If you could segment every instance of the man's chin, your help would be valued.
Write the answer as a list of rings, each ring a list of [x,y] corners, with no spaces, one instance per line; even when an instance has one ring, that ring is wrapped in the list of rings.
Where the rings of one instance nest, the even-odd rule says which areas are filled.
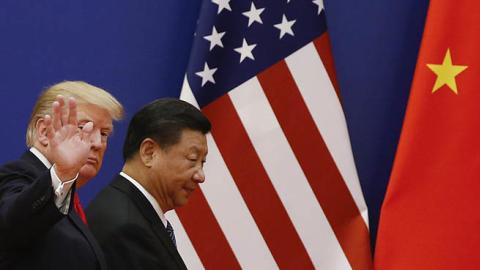
[[[87,183],[88,181],[97,175],[97,169],[90,165],[86,165],[82,167],[79,173],[79,176],[76,182],[77,182],[77,187],[80,187]]]
[[[175,205],[176,207],[180,207],[184,206],[188,203],[189,199],[189,197],[187,196],[183,196],[185,197],[177,198],[177,200],[175,200]]]

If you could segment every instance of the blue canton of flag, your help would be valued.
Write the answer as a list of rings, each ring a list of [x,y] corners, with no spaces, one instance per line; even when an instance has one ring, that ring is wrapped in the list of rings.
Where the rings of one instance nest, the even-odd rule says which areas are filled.
[[[326,25],[322,2],[318,0],[313,2],[304,0],[278,1],[237,1],[219,0],[214,2],[204,1],[200,15],[187,73],[187,78],[200,106],[204,106],[278,61],[286,57],[326,31]]]

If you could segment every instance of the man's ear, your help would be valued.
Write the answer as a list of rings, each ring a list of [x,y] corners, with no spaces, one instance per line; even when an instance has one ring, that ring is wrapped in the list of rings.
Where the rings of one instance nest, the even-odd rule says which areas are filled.
[[[47,126],[46,126],[43,118],[39,118],[36,122],[35,127],[35,132],[34,136],[36,137],[36,141],[38,141],[41,145],[45,147],[48,146],[48,142],[49,142],[47,135]]]
[[[152,167],[152,165],[155,155],[157,155],[157,151],[159,148],[158,144],[152,139],[150,138],[145,138],[141,143],[139,149],[139,155],[142,162],[146,167]]]

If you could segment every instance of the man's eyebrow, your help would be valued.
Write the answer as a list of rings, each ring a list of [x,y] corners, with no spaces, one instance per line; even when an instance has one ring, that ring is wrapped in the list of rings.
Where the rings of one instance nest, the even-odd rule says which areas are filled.
[[[84,124],[88,122],[92,122],[92,120],[88,118],[86,118],[78,120],[78,124]],[[109,126],[101,128],[101,130],[106,130],[113,133],[114,130],[114,126],[112,125]]]
[[[83,119],[79,119],[78,122],[81,123],[90,122],[93,120],[89,118],[81,118]]]
[[[197,153],[203,152],[201,151],[204,149],[201,149],[203,148],[195,145],[193,145],[191,146],[187,149],[192,150],[193,150]],[[208,150],[207,151],[208,153]]]

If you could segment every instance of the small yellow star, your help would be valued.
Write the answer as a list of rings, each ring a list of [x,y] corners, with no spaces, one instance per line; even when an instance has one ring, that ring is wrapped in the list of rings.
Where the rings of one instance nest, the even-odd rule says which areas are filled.
[[[446,84],[455,94],[458,94],[455,78],[458,74],[465,70],[469,66],[452,65],[452,61],[450,51],[448,48],[446,54],[441,65],[431,64],[427,64],[427,67],[431,69],[437,76],[432,92],[433,93]]]

